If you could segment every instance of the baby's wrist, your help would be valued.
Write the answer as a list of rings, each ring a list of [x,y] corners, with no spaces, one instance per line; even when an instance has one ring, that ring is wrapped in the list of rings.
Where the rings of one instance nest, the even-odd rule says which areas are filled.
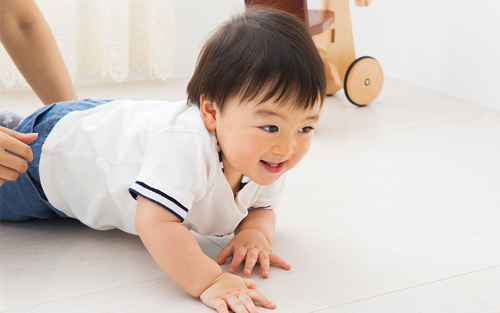
[[[199,297],[208,289],[222,279],[222,277],[225,273],[221,269],[219,274],[212,280],[210,284],[203,289],[198,296]]]
[[[187,290],[190,294],[196,297],[200,297],[201,294],[216,282],[223,273],[221,268],[220,267],[217,263],[213,262],[213,265],[215,265],[211,270],[207,268],[206,275],[199,280],[198,281],[193,291],[189,290]]]
[[[271,244],[270,240],[263,231],[259,230],[260,229],[248,228],[244,228],[246,229],[242,229],[237,233],[239,234],[243,232],[250,233],[254,232],[254,236],[253,234],[252,237],[259,236],[261,236],[266,239],[269,245]]]
[[[235,231],[235,235],[245,232],[257,232],[261,234],[263,234],[262,231],[258,230],[259,229],[249,228],[242,228],[244,229],[239,229],[237,233]]]

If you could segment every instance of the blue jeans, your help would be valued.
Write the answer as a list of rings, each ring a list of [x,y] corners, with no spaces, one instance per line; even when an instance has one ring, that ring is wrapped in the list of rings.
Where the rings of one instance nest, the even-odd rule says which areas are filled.
[[[86,99],[84,100],[77,100],[55,103],[44,107],[38,110],[29,116],[18,126],[14,130],[23,133],[38,133],[38,138],[29,145],[32,149],[34,160],[28,164],[28,169],[26,173],[20,175],[18,179],[14,181],[5,181],[4,185],[0,187],[0,220],[21,221],[32,219],[43,219],[57,217],[67,217],[66,215],[55,208],[49,203],[41,186],[39,172],[39,166],[42,147],[48,135],[59,120],[69,113],[75,111],[82,111],[90,109],[113,100],[94,100]]]

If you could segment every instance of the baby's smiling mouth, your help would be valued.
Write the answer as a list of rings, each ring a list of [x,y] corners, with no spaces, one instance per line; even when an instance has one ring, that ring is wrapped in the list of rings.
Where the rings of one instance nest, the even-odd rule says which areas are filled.
[[[269,162],[261,160],[261,163],[266,170],[272,173],[278,173],[282,171],[284,167],[284,165],[286,161],[278,163]]]
[[[281,163],[275,163],[275,164],[263,161],[263,162],[272,167],[276,167]]]

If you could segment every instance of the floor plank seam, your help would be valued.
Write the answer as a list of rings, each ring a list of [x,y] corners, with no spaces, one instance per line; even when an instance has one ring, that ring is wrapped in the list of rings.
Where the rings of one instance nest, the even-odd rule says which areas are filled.
[[[211,239],[207,236],[204,236],[206,239],[213,243],[220,248],[222,249],[225,247],[223,247]]]
[[[454,215],[449,215],[449,216],[432,219],[425,221],[400,226],[386,229],[384,230],[373,232],[356,235],[355,236],[343,237],[339,239],[330,241],[331,242],[339,242],[353,239],[355,238],[364,237],[387,232],[410,227],[436,221],[452,218],[454,218],[465,215],[490,210],[496,209],[500,209],[500,206],[493,206],[491,207],[477,210],[469,212],[466,212]],[[224,248],[219,245],[219,247]],[[493,268],[497,266],[491,267]]]
[[[23,310],[31,308],[36,308],[42,305],[46,305],[51,303],[55,303],[66,300],[79,298],[79,297],[91,295],[100,293],[108,291],[120,289],[126,287],[132,286],[149,282],[158,281],[166,279],[168,279],[168,277],[164,277],[164,278],[153,279],[134,283],[106,289],[88,293],[81,294],[51,301],[39,303],[25,307],[22,307],[10,310],[5,311],[0,309],[0,313],[4,313],[13,312],[20,310]]]
[[[470,299],[482,305],[487,307],[496,312],[500,312],[500,311],[499,311],[485,303],[480,301],[472,296],[467,294],[456,288],[450,285],[443,281],[440,282],[443,283],[443,284],[456,291]],[[456,277],[463,276],[464,275],[460,275]],[[493,268],[495,268],[494,266]],[[476,272],[478,272],[477,270]],[[466,273],[465,275],[467,275]]]
[[[493,268],[500,267],[500,266],[495,266],[493,267],[487,268],[480,270],[464,274],[458,275],[451,277],[441,279],[425,283],[416,285],[410,287],[404,288],[381,294],[359,299],[354,301],[352,301],[337,305],[309,312],[310,313],[316,313],[331,309],[340,307],[355,303],[364,301],[377,298],[388,295],[424,286],[436,283],[442,283],[451,288],[457,290],[442,281],[473,273],[491,269]],[[475,301],[492,309],[496,312],[500,312],[475,299],[472,298]],[[472,297],[468,296],[469,295],[463,294],[470,298]],[[458,292],[463,293],[458,290]]]
[[[442,281],[447,280],[464,276],[480,272],[494,269],[499,268],[500,268],[500,265],[495,265],[497,266],[494,266],[478,270],[462,274],[447,278],[440,280]]]
[[[440,280],[430,282],[413,286],[385,293],[369,297],[363,298],[353,301],[352,301],[337,305],[315,311],[311,311],[310,313],[315,313],[320,312],[334,308],[340,307],[355,303],[377,298],[388,295],[403,291],[412,289],[420,287],[438,282],[440,282]]]

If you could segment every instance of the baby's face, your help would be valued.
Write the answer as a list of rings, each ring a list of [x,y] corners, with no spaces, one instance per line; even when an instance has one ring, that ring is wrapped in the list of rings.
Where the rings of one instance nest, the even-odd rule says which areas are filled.
[[[257,184],[266,185],[273,183],[286,172],[291,169],[305,156],[309,149],[314,131],[318,123],[320,115],[320,105],[316,104],[311,110],[293,109],[286,106],[278,106],[271,100],[258,105],[252,102],[240,104],[230,102],[225,106],[223,114],[218,113],[216,131],[217,136],[223,155],[223,161],[225,174],[228,179],[231,177],[235,178],[245,175]]]

